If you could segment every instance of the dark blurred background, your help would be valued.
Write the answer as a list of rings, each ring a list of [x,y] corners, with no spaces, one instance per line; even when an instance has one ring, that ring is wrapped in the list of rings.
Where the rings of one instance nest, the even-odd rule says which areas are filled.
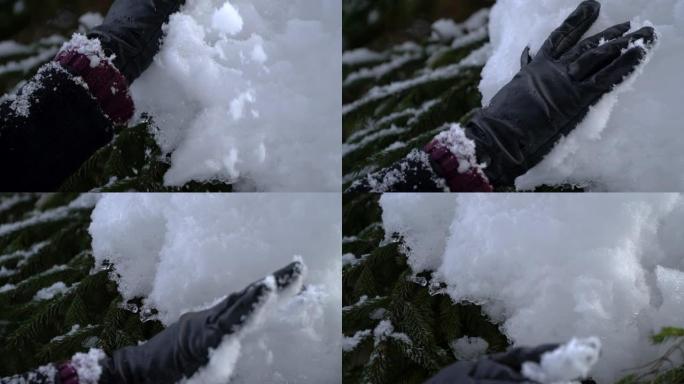
[[[474,12],[484,7],[489,7],[494,4],[495,0],[343,0],[343,46],[345,50],[361,47],[367,47],[380,50],[388,46],[410,40],[419,40],[430,35],[432,22],[442,18],[448,18],[458,22],[463,21]]]
[[[113,0],[0,0],[0,40],[13,40],[23,43],[30,43],[36,39],[54,34],[63,34],[74,29],[78,26],[78,18],[87,12],[98,12],[104,15],[111,4]]]
[[[0,95],[10,91],[22,80],[30,78],[37,69],[55,53],[63,41],[69,38],[71,34],[79,29],[79,18],[86,13],[95,12],[104,15],[114,0],[0,0],[0,44],[4,43],[12,45],[19,44],[24,48],[20,51],[14,52],[0,52]]]

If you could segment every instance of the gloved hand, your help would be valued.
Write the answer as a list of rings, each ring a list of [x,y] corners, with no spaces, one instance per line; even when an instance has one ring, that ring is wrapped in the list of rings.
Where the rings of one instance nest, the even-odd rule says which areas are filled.
[[[275,280],[275,287],[263,279],[253,283],[240,292],[234,293],[217,305],[204,311],[184,314],[178,321],[142,345],[124,348],[114,352],[111,358],[107,358],[99,362],[103,370],[99,382],[103,384],[126,383],[175,383],[184,377],[190,377],[209,362],[209,350],[218,347],[224,336],[241,332],[243,325],[250,320],[257,310],[263,306],[267,295],[280,292],[300,281],[303,273],[303,265],[297,261],[273,273]]]
[[[508,352],[494,355],[484,358],[474,362],[457,362],[445,368],[424,384],[501,384],[530,383],[531,381],[522,375],[521,371],[523,362],[534,362],[539,363],[542,355],[557,348],[560,345],[554,344],[540,346],[535,348],[515,348]]]
[[[491,101],[489,106],[477,112],[466,128],[466,135],[476,142],[477,156],[480,163],[487,163],[485,174],[493,185],[511,185],[517,176],[522,175],[543,159],[562,135],[566,135],[578,125],[588,112],[589,108],[634,70],[647,53],[643,47],[628,47],[631,42],[641,39],[648,45],[655,40],[654,28],[647,27],[623,36],[630,28],[629,22],[611,27],[578,43],[582,36],[598,18],[600,5],[597,1],[588,0],[581,3],[562,25],[551,34],[534,58],[530,58],[527,49],[523,52],[521,71]]]
[[[130,84],[136,79],[149,67],[159,50],[163,34],[162,25],[168,21],[170,15],[178,11],[185,0],[116,0],[109,9],[102,25],[95,28],[87,35],[91,38],[96,38],[100,40],[107,56],[116,55],[114,63],[117,68],[126,78]]]

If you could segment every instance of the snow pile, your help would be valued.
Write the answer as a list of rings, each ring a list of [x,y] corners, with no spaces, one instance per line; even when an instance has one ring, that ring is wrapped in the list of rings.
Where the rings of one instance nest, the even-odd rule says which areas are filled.
[[[623,85],[602,100],[579,127],[560,143],[543,162],[516,181],[517,188],[527,189],[545,183],[572,183],[587,184],[592,190],[635,191],[667,191],[684,189],[684,175],[677,171],[684,166],[684,158],[681,154],[684,138],[681,132],[681,94],[684,84],[681,68],[684,63],[684,0],[638,0],[627,2],[620,0],[601,0],[602,8],[599,19],[588,33],[592,34],[618,23],[631,20],[633,29],[653,23],[659,36],[658,46],[654,49],[649,63],[636,75],[631,85]],[[580,0],[551,0],[545,1],[499,0],[491,11],[490,34],[494,51],[482,73],[483,79],[480,85],[484,104],[488,104],[494,94],[510,80],[520,68],[520,54],[528,44],[535,53],[548,36],[578,4]]]
[[[365,338],[370,337],[372,331],[369,329],[365,329],[367,330],[357,331],[353,336],[349,337],[345,336],[342,341],[342,351],[347,352],[354,350],[362,340],[363,341]]]
[[[72,336],[79,332],[81,328],[80,324],[74,324],[70,330],[65,334],[53,337],[50,341],[50,343],[55,342],[59,342],[63,341],[66,337]],[[89,329],[94,327],[90,324],[83,328],[84,330]]]
[[[375,348],[382,342],[388,339],[394,339],[394,340],[408,345],[412,345],[412,340],[404,333],[400,332],[396,332],[394,327],[390,320],[385,319],[379,322],[373,330],[369,329],[358,331],[351,337],[343,337],[342,342],[342,351],[347,352],[354,350],[361,342],[367,338],[372,337]],[[375,318],[372,315],[371,318]]]
[[[412,193],[396,195],[385,194],[381,198],[382,208],[382,220],[388,240],[396,233],[404,237],[404,243],[412,251],[407,253],[409,259],[409,263],[414,271],[431,270],[436,270],[441,262],[441,257],[449,232],[449,225],[453,219],[455,208],[453,196],[449,194],[434,194]]]
[[[451,342],[450,344],[455,358],[460,361],[475,360],[485,354],[486,354],[489,345],[487,341],[479,337],[473,337],[465,336]]]
[[[447,284],[446,292],[456,301],[468,301],[480,304],[491,318],[503,323],[503,331],[518,345],[536,345],[595,335],[601,338],[604,354],[596,367],[596,377],[607,382],[623,374],[623,370],[638,367],[662,354],[662,347],[652,346],[648,336],[666,326],[682,326],[684,315],[684,267],[683,248],[684,200],[677,194],[496,195],[474,194],[451,196],[453,211],[446,208],[448,203],[441,197],[395,194],[388,194],[381,197],[384,222],[386,234],[401,232],[410,250],[409,260],[416,273],[424,265],[435,271],[434,280]]]
[[[167,325],[177,320],[181,313],[203,307],[267,275],[291,262],[294,255],[301,255],[308,268],[304,291],[291,298],[279,301],[267,314],[258,327],[240,340],[241,347],[234,374],[234,382],[273,382],[330,383],[339,381],[341,358],[341,263],[339,194],[252,194],[246,195],[204,194],[112,194],[103,196],[93,212],[90,229],[94,255],[97,261],[110,260],[120,276],[119,289],[126,300],[140,295],[145,298],[145,305],[160,310],[159,318]],[[297,346],[297,353],[292,354],[292,346]]]
[[[378,324],[374,330],[373,329],[374,344],[376,347],[383,341],[389,338],[411,345],[413,343],[408,336],[404,333],[396,332],[393,325],[390,320],[381,320]]]
[[[90,39],[85,34],[75,33],[70,40],[63,44],[60,50],[62,52],[72,51],[84,55],[89,59],[91,68],[95,68],[100,65],[102,61],[107,61],[111,66],[113,63],[114,55],[107,57],[103,50],[100,40],[94,38]]]
[[[600,340],[594,337],[583,339],[574,339],[552,351],[543,354],[539,363],[531,362],[525,362],[522,366],[522,372],[526,377],[542,384],[565,383],[574,380],[587,378],[592,368],[597,362],[599,358],[601,346]]]
[[[240,32],[243,27],[243,20],[238,12],[230,3],[226,2],[221,8],[215,11],[212,17],[212,28],[222,33],[230,35],[234,35]]]
[[[239,190],[284,191],[338,191],[341,178],[339,144],[341,140],[340,108],[341,102],[341,2],[332,0],[299,0],[286,2],[274,0],[199,0],[186,3],[181,13],[173,15],[165,29],[167,33],[163,46],[154,63],[131,88],[138,113],[150,112],[159,128],[156,139],[164,152],[172,153],[172,167],[165,176],[166,185],[180,185],[191,180],[219,179],[234,183]]]
[[[344,65],[348,65],[352,66],[376,62],[384,60],[387,58],[387,54],[379,53],[364,47],[351,50],[345,51],[342,56],[342,62]]]
[[[79,383],[88,384],[97,384],[102,373],[102,368],[98,362],[106,357],[106,356],[103,350],[91,348],[88,353],[76,353],[71,359],[70,363],[73,368],[76,369]]]
[[[57,295],[66,293],[69,289],[64,282],[56,282],[50,286],[43,288],[36,292],[33,299],[35,301],[49,300]]]
[[[79,24],[88,30],[92,29],[102,24],[105,18],[99,13],[95,12],[88,12],[84,14],[79,18]]]

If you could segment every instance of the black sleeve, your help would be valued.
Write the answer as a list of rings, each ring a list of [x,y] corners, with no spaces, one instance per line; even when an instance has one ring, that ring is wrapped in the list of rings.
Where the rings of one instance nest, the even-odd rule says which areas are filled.
[[[414,150],[406,157],[400,160],[389,167],[367,175],[363,178],[356,181],[346,190],[347,193],[366,192],[380,193],[385,192],[448,192],[449,190],[444,179],[437,174],[431,165],[428,154],[419,150]]]
[[[86,85],[53,62],[44,66],[35,77],[22,87],[18,94],[4,98],[0,105],[0,190],[9,192],[14,191],[55,191],[64,180],[73,173],[96,151],[110,141],[113,135],[112,125],[88,90]]]

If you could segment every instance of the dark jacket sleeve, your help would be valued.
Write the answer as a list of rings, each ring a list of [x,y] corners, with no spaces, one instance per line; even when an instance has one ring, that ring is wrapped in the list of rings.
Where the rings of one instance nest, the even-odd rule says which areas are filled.
[[[53,191],[84,162],[100,148],[108,143],[113,135],[113,126],[89,91],[84,83],[71,75],[56,63],[45,64],[34,78],[21,88],[17,95],[6,97],[0,104],[0,191]]]
[[[422,151],[414,150],[406,157],[398,161],[389,167],[367,175],[353,183],[346,191],[348,193],[366,193],[371,192],[375,193],[394,192],[444,192],[448,190],[445,180],[438,175],[430,164],[430,160],[428,154]]]

